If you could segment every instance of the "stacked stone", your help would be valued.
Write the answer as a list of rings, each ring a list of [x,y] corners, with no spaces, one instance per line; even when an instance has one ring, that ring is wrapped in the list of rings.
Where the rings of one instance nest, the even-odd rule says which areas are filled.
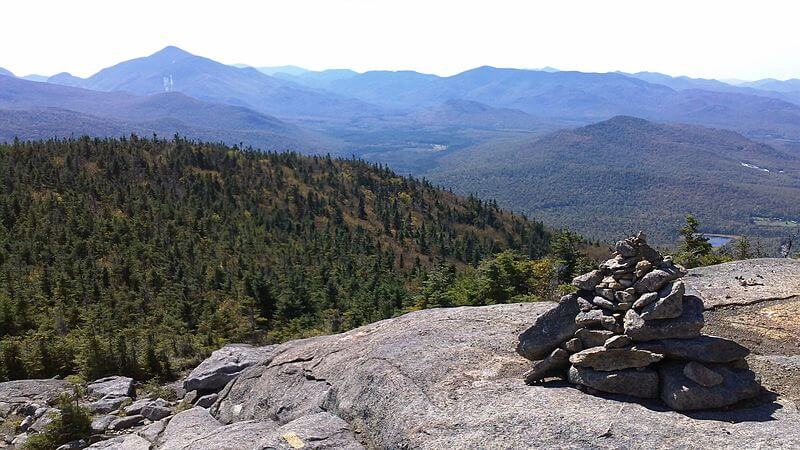
[[[701,335],[701,330],[704,325],[702,300],[687,294],[682,278],[687,274],[686,270],[648,245],[643,233],[616,243],[613,258],[601,264],[600,268],[575,278],[572,283],[578,291],[562,298],[557,307],[540,317],[533,326],[521,335],[517,351],[534,362],[532,369],[525,374],[525,383],[532,384],[549,377],[563,377],[584,389],[644,398],[660,398],[673,410],[717,409],[754,396],[760,392],[760,386],[744,361],[749,351],[735,342],[719,337]]]

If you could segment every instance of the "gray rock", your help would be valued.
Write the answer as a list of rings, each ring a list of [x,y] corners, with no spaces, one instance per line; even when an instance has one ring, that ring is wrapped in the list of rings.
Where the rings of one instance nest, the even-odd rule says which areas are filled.
[[[637,279],[642,277],[653,269],[653,266],[651,262],[647,260],[642,260],[637,263],[635,269],[634,274]]]
[[[644,307],[639,314],[643,320],[651,320],[670,319],[678,317],[682,314],[683,308],[683,296],[685,292],[685,287],[683,281],[678,280],[668,283],[658,292],[658,300]]]
[[[349,425],[342,419],[327,412],[319,413],[299,418],[282,426],[273,432],[260,439],[254,448],[260,450],[279,448],[330,449],[355,450],[363,450],[364,446],[356,440]]]
[[[137,434],[152,443],[155,443],[165,428],[167,423],[167,419],[156,421],[146,426],[137,432]]]
[[[683,373],[687,378],[704,387],[711,387],[719,385],[724,381],[722,375],[697,362],[692,361],[685,364],[683,371]]]
[[[604,342],[603,346],[608,349],[613,349],[626,347],[630,345],[632,341],[628,336],[622,335],[614,335]]]
[[[100,415],[93,417],[91,423],[90,428],[92,432],[97,433],[101,433],[105,431],[113,421],[119,417],[112,415]]]
[[[704,335],[689,339],[667,339],[637,343],[635,347],[664,355],[668,358],[711,363],[727,363],[745,358],[749,353],[748,349],[733,341],[720,337]]]
[[[20,422],[19,427],[18,425],[19,430],[24,432],[28,430],[34,423],[36,420],[33,415],[28,415]]]
[[[169,421],[158,441],[162,443],[158,448],[161,450],[175,450],[184,448],[198,438],[222,426],[205,408],[195,407],[177,414]]]
[[[46,427],[56,419],[60,416],[60,411],[54,408],[49,410],[45,413],[40,416],[34,423],[30,425],[29,429],[40,433],[45,431]]]
[[[630,240],[626,239],[621,241],[616,242],[615,247],[615,252],[624,258],[627,258],[637,256],[637,251],[636,247]]]
[[[745,305],[767,299],[782,299],[800,295],[800,260],[788,258],[762,258],[737,261],[728,263],[691,269],[688,276],[684,280],[687,287],[687,292],[696,295],[702,299],[707,309],[728,305]],[[748,283],[742,284],[741,279],[748,280],[755,280],[758,284]]]
[[[636,300],[636,299],[635,295],[634,295],[623,290],[624,291],[619,291],[615,292],[615,300],[619,303],[628,303],[633,304]]]
[[[218,394],[214,393],[215,394],[209,394],[199,398],[194,405],[205,408],[210,408],[214,404],[218,397]]]
[[[196,390],[201,391],[218,391],[235,378],[245,369],[268,358],[275,346],[256,347],[245,344],[230,344],[216,351],[193,370],[184,381],[183,386],[186,391]]]
[[[600,265],[600,270],[612,272],[615,274],[620,274],[633,272],[635,270],[635,266],[637,262],[637,258],[633,257],[627,258],[618,257],[607,260]]]
[[[261,449],[262,447],[256,444],[261,440],[270,435],[280,428],[279,424],[270,420],[255,420],[238,422],[220,427],[203,435],[197,437],[196,439],[182,447],[183,450],[204,450],[208,449],[221,450],[237,450],[241,449],[243,443],[252,444],[246,448],[255,449]],[[283,446],[270,447],[275,449],[292,448],[284,441]],[[314,448],[305,445],[301,448]]]
[[[86,448],[89,444],[83,439],[77,439],[64,444],[56,448],[56,450],[80,450]]]
[[[606,341],[614,335],[614,333],[606,330],[593,330],[585,328],[580,328],[575,334],[576,337],[581,340],[584,348],[588,348],[600,346],[603,346]]]
[[[615,348],[596,347],[584,350],[569,357],[569,362],[578,367],[586,367],[601,371],[611,371],[632,368],[644,367],[661,360],[664,356],[647,351],[627,348]]]
[[[0,382],[0,400],[11,405],[15,408],[22,404],[38,403],[40,405],[45,404],[54,405],[60,396],[65,393],[72,393],[72,387],[70,383],[64,380],[52,379],[30,379],[28,380],[20,380]]]
[[[580,310],[581,311],[586,312],[596,308],[595,307],[592,302],[588,299],[580,296],[578,296],[576,301]]]
[[[24,446],[24,445],[27,441],[29,437],[29,433],[22,433],[14,437],[11,444],[17,448],[20,448]]]
[[[582,341],[577,337],[569,340],[564,343],[562,347],[569,352],[574,353],[581,351],[583,347]]]
[[[88,394],[97,398],[109,397],[129,397],[133,396],[133,379],[128,377],[120,376],[112,376],[99,379],[92,382],[87,385],[87,390]]]
[[[131,397],[123,396],[119,396],[107,395],[100,399],[85,405],[88,410],[95,414],[106,414],[119,409],[124,404],[132,401]]]
[[[721,408],[758,395],[761,388],[755,377],[754,373],[747,370],[736,370],[720,365],[712,366],[713,370],[723,378],[723,383],[710,387],[705,387],[687,378],[684,372],[685,363],[677,361],[672,361],[661,364],[659,371],[661,382],[660,398],[671,408],[678,411]]]
[[[144,421],[145,417],[141,415],[135,415],[131,416],[125,416],[117,418],[108,425],[107,429],[113,431],[117,431],[127,429],[140,424]]]
[[[86,448],[89,449],[96,450],[100,449],[121,450],[150,450],[150,442],[135,434],[128,434],[98,442]]]
[[[595,289],[595,300],[598,296],[607,300],[613,300],[614,298],[614,291],[613,289],[605,288],[599,288]]]
[[[651,304],[656,301],[659,297],[657,292],[650,292],[641,295],[633,304],[633,309],[640,310],[646,306]]]
[[[620,394],[643,398],[658,398],[659,377],[656,369],[630,369],[614,371],[599,371],[581,367],[572,366],[569,371],[569,381],[574,384],[578,384],[593,388],[606,393]]]
[[[532,361],[542,359],[574,334],[578,328],[575,317],[580,312],[577,301],[578,296],[574,294],[563,296],[556,306],[537,318],[532,325],[519,335],[518,343],[516,349],[520,355]]]
[[[369,448],[402,448],[425,449],[458,448],[610,448],[642,449],[663,448],[741,448],[743,441],[751,448],[800,448],[800,412],[786,399],[747,406],[741,410],[704,412],[692,417],[662,408],[587,395],[572,387],[555,384],[528,386],[520,378],[531,362],[513,353],[517,334],[552,307],[553,303],[526,303],[476,307],[442,308],[418,311],[375,323],[340,334],[287,342],[278,346],[271,361],[253,366],[222,390],[218,403],[210,410],[226,423],[248,420],[272,420],[284,424],[294,419],[333,411],[356,431],[361,442]]]
[[[671,269],[656,269],[646,274],[642,277],[634,284],[634,288],[637,293],[641,294],[649,292],[655,292],[662,288],[667,283],[677,279],[685,275],[685,270],[678,267]]]
[[[129,405],[123,408],[125,415],[133,415],[140,414],[143,407],[153,401],[147,398],[142,398],[133,402]]]
[[[613,310],[615,308],[615,304],[608,300],[602,297],[598,296],[596,296],[593,300],[594,305],[599,306],[597,307],[604,308],[609,310]]]
[[[672,319],[654,320],[646,321],[642,319],[634,309],[628,310],[624,320],[625,334],[635,341],[642,341],[677,338],[682,339],[698,337],[704,324],[702,312],[703,308],[702,302],[699,298],[686,295],[683,300],[683,314],[679,317]]]
[[[184,397],[181,401],[182,404],[187,405],[191,405],[195,402],[199,395],[199,393],[195,390],[191,390],[193,391],[188,391]]]
[[[526,384],[532,384],[540,381],[546,378],[561,376],[565,375],[570,361],[570,355],[565,349],[557,348],[543,360],[534,362],[532,367],[529,371],[525,373],[524,378]]]
[[[170,408],[156,404],[149,404],[141,409],[141,415],[148,419],[152,421],[157,421],[165,418],[173,414]]]
[[[600,324],[602,321],[604,316],[603,311],[598,309],[594,309],[586,312],[582,311],[575,315],[573,321],[576,326],[581,327],[587,327]]]
[[[595,270],[574,278],[572,281],[573,286],[580,290],[593,291],[603,278],[603,273],[599,270]]]

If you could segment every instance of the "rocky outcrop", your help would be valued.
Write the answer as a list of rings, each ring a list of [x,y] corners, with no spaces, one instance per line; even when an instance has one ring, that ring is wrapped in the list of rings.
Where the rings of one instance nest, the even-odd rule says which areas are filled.
[[[601,264],[599,269],[575,278],[572,283],[579,291],[563,299],[558,308],[573,298],[580,311],[575,316],[573,325],[567,326],[563,319],[553,323],[562,324],[562,330],[544,327],[538,318],[533,326],[520,335],[518,348],[524,348],[530,342],[547,342],[552,345],[555,336],[563,336],[579,327],[573,339],[571,334],[553,346],[561,346],[545,359],[534,358],[533,367],[525,376],[525,383],[532,384],[557,375],[591,390],[647,398],[655,397],[655,389],[660,389],[660,398],[671,408],[681,410],[721,408],[759,395],[760,387],[753,373],[747,369],[743,359],[749,352],[736,343],[712,336],[700,336],[705,322],[703,301],[695,296],[685,295],[686,289],[682,278],[688,272],[647,245],[643,233],[616,243],[613,258]],[[575,346],[575,338],[588,344],[587,336],[598,331],[613,334],[601,344],[597,338],[594,347]],[[557,364],[565,358],[569,353],[569,364]],[[518,352],[531,360],[531,352]],[[702,363],[716,363],[711,367]],[[665,357],[671,359],[661,364]]]
[[[738,261],[716,265],[691,269],[685,280],[688,293],[698,296],[703,300],[706,310],[728,305],[745,305],[770,300],[800,296],[800,260],[785,258],[763,258]]]
[[[245,369],[267,358],[275,346],[257,347],[245,344],[231,344],[213,352],[211,356],[205,360],[190,373],[183,382],[183,386],[186,391],[216,392],[223,388],[228,382],[235,378]]]
[[[800,445],[800,413],[787,403],[764,400],[737,410],[699,413],[690,417],[658,406],[651,401],[619,403],[622,397],[589,396],[566,384],[525,385],[519,378],[526,371],[526,363],[512,352],[516,334],[553,308],[552,302],[418,311],[341,334],[288,342],[277,347],[270,358],[252,367],[223,389],[211,413],[225,424],[272,421],[282,426],[325,413],[336,417],[349,435],[368,448],[596,448],[737,447],[746,438],[748,446],[793,447]],[[643,398],[657,396],[653,388],[654,372],[648,369],[617,373],[580,369],[582,380],[608,389],[637,381]],[[277,443],[288,444],[277,432]]]

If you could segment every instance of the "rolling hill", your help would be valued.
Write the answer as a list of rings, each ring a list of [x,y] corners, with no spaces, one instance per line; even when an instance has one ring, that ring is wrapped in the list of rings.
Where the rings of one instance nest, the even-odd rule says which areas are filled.
[[[7,111],[2,117],[0,137],[7,140],[14,137],[39,139],[43,138],[87,135],[120,137],[134,132],[170,136],[176,133],[198,139],[220,141],[232,144],[243,143],[267,150],[329,151],[338,148],[336,141],[243,107],[201,101],[176,92],[142,96],[119,92],[102,92],[47,83],[39,83],[0,75],[0,108]],[[8,111],[28,111],[14,117]]]
[[[425,175],[432,180],[462,192],[473,192],[483,197],[497,199],[502,205],[535,217],[553,226],[568,226],[588,236],[609,239],[629,231],[645,229],[660,243],[674,243],[677,230],[687,212],[696,215],[705,226],[707,232],[769,236],[779,235],[780,229],[760,227],[755,220],[760,217],[800,219],[800,157],[751,141],[736,133],[690,125],[665,125],[630,117],[616,117],[607,121],[571,130],[560,131],[535,139],[483,145],[444,157],[439,168]]]

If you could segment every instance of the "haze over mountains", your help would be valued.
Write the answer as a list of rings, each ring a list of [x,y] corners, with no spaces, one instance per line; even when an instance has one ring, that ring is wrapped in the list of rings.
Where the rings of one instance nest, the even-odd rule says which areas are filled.
[[[547,172],[548,183],[568,179],[590,167],[593,177],[603,173],[630,194],[623,196],[615,190],[614,201],[641,203],[658,184],[642,171],[616,178],[614,171],[647,153],[642,170],[663,165],[671,176],[681,172],[680,185],[696,193],[700,186],[708,192],[727,191],[711,205],[700,195],[689,195],[688,203],[677,203],[670,218],[647,224],[666,232],[680,213],[707,207],[725,210],[707,222],[712,231],[736,232],[738,228],[770,234],[752,224],[755,214],[800,220],[800,213],[784,202],[799,184],[792,171],[800,149],[800,80],[764,80],[734,84],[716,80],[673,77],[657,73],[591,73],[480,67],[447,77],[408,71],[376,71],[360,73],[347,69],[311,71],[295,66],[259,67],[225,65],[171,46],[150,55],[117,64],[84,79],[63,72],[46,79],[32,75],[22,79],[0,69],[0,140],[45,138],[78,135],[117,136],[132,133],[170,136],[176,132],[191,138],[252,146],[267,150],[292,150],[357,157],[390,165],[394,170],[432,176],[440,182],[465,192],[478,192],[557,224],[573,226],[593,237],[624,224],[610,218],[591,233],[586,211],[568,206],[590,200],[573,191],[556,206],[537,180],[538,171]],[[742,162],[760,167],[787,165],[780,176],[746,172],[739,185],[727,187],[719,177],[740,175]],[[567,155],[588,135],[597,153],[571,162]],[[669,126],[611,118],[622,115],[636,117],[652,122],[689,124],[728,130],[737,134],[693,126]],[[585,190],[601,189],[604,178],[582,178],[580,183],[567,183]],[[747,214],[734,203],[758,203],[760,211]],[[714,160],[699,171],[696,163],[701,156]],[[619,219],[632,224],[636,210],[622,208],[630,215]],[[739,147],[754,149],[746,159]],[[677,171],[676,155],[682,155],[681,171]],[[777,188],[775,199],[765,193]],[[596,127],[578,128],[600,121]],[[518,157],[528,165],[516,165]],[[630,180],[644,178],[649,184]],[[688,198],[683,190],[677,198]]]

